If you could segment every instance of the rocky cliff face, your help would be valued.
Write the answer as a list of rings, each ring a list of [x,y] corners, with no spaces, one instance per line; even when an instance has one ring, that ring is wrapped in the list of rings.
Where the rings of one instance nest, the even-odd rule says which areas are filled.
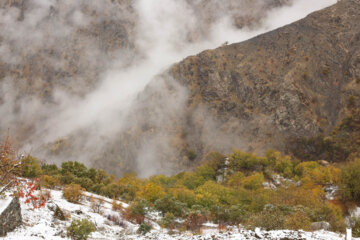
[[[262,151],[269,147],[282,149],[287,137],[312,136],[322,132],[328,132],[344,116],[349,97],[353,95],[357,98],[359,94],[359,72],[360,28],[359,24],[360,16],[357,12],[360,8],[360,1],[344,0],[327,9],[314,13],[302,20],[274,31],[262,35],[242,43],[234,44],[213,50],[206,51],[196,56],[190,57],[172,67],[170,72],[173,77],[190,91],[190,99],[187,106],[187,111],[191,113],[200,106],[204,106],[210,114],[216,118],[219,128],[225,130],[230,135],[234,135],[248,143],[249,150]],[[201,123],[197,128],[202,129]]]
[[[164,139],[169,143],[165,147],[158,144],[153,148],[157,155],[158,169],[164,169],[170,164],[175,171],[196,165],[205,153],[212,150],[227,152],[234,148],[261,153],[272,147],[284,151],[289,139],[328,133],[346,115],[349,97],[358,101],[360,90],[360,24],[360,0],[344,0],[331,7],[314,13],[302,20],[244,42],[205,51],[195,56],[189,57],[177,64],[173,65],[167,73],[152,82],[139,98],[140,107],[136,113],[143,112],[147,120],[141,120],[127,132],[125,138],[137,143],[139,148],[158,138]],[[178,103],[172,114],[166,116],[165,120],[153,121],[169,111],[154,110],[154,103],[164,103],[162,109],[167,109],[167,101],[171,100]],[[167,95],[157,89],[168,89]],[[179,88],[186,93],[179,95]],[[146,143],[140,141],[148,138]],[[160,88],[159,83],[166,86]]]
[[[6,236],[7,233],[12,231],[17,227],[21,225],[22,223],[21,209],[19,199],[18,197],[15,197],[6,208],[0,215],[0,236]]]

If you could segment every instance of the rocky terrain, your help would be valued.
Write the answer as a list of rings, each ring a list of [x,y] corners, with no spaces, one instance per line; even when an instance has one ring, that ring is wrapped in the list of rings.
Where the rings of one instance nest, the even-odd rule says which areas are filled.
[[[235,147],[247,151],[262,153],[271,147],[285,151],[287,143],[290,139],[314,136],[328,133],[347,115],[350,98],[357,105],[360,88],[360,44],[360,14],[360,0],[343,0],[330,7],[312,14],[302,20],[241,43],[232,44],[215,49],[205,51],[195,56],[188,57],[181,62],[172,66],[168,72],[152,82],[139,98],[141,109],[147,116],[145,121],[138,123],[142,128],[136,127],[129,132],[127,139],[139,137],[141,139],[161,133],[172,133],[160,136],[167,138],[172,148],[178,151],[169,151],[161,146],[157,149],[162,152],[163,168],[170,161],[188,167],[193,164],[192,160],[199,161],[203,153],[213,150],[225,152]],[[179,104],[173,108],[172,115],[151,124],[160,115],[162,110],[154,111],[153,105],[173,101]],[[161,84],[166,86],[168,93],[158,92]],[[182,89],[186,94],[182,93],[177,89]],[[168,105],[162,104],[163,110]]]
[[[288,139],[327,133],[346,115],[349,96],[358,97],[359,81],[359,0],[343,0],[333,6],[312,14],[305,19],[246,41],[229,45],[225,43],[221,47],[186,58],[155,78],[137,97],[135,103],[123,118],[117,119],[119,110],[112,106],[108,108],[114,111],[102,125],[85,120],[72,126],[66,121],[79,110],[84,117],[102,114],[82,106],[77,107],[75,100],[87,101],[87,96],[100,87],[109,69],[120,71],[132,65],[134,70],[147,57],[142,48],[148,39],[141,21],[137,4],[131,1],[106,1],[102,4],[84,1],[76,2],[52,2],[29,0],[6,0],[0,4],[1,19],[0,24],[4,30],[0,33],[1,51],[0,66],[2,119],[0,125],[2,133],[9,129],[15,143],[45,161],[77,160],[106,169],[118,175],[130,171],[136,171],[143,176],[159,173],[172,173],[191,168],[200,162],[204,153],[215,150],[227,153],[234,148],[261,153],[272,147],[285,151]],[[183,45],[201,43],[211,35],[213,28],[227,16],[231,26],[236,29],[255,30],[261,26],[268,13],[283,6],[291,6],[295,1],[229,1],[220,4],[216,1],[183,1],[180,5],[194,17],[188,24],[175,48],[179,48]],[[65,122],[61,128],[55,125],[58,115],[61,122]],[[103,124],[107,127],[113,125],[114,129],[105,131]],[[69,106],[76,106],[69,112],[63,111]],[[124,118],[126,123],[116,127]]]

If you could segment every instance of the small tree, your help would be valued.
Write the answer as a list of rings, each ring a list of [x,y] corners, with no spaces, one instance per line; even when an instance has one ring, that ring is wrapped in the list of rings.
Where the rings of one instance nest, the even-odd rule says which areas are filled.
[[[360,185],[359,181],[360,177],[360,159],[355,159],[354,161],[350,162],[342,169],[341,174],[340,180],[342,185],[342,189],[343,197],[346,200],[352,200],[356,201],[360,200]]]
[[[203,223],[207,220],[205,216],[198,210],[192,210],[188,215],[186,220],[185,225],[188,230],[195,231],[199,231]]]
[[[71,225],[67,228],[67,236],[74,240],[87,240],[89,235],[93,232],[96,231],[96,228],[94,224],[90,221],[86,219],[81,219],[83,220],[76,220],[72,221]]]
[[[91,202],[90,206],[93,212],[96,213],[101,213],[101,209],[103,205],[104,201],[102,198],[94,198],[92,195],[90,198],[90,204]]]
[[[137,233],[145,235],[147,233],[151,230],[151,225],[148,224],[148,223],[142,222],[144,223],[141,223],[137,231]]]
[[[125,211],[124,216],[127,220],[131,220],[134,221],[139,224],[143,223],[145,219],[145,214],[147,213],[147,209],[148,203],[144,200],[140,199],[142,200],[137,200],[132,203]]]
[[[123,210],[123,207],[121,203],[118,203],[116,199],[113,199],[112,206],[112,210],[117,211],[119,212]]]
[[[17,158],[16,156],[16,152],[13,148],[9,136],[7,136],[3,141],[0,146],[0,194],[4,192],[7,189],[12,186],[17,182],[16,175],[20,175],[19,174],[21,170],[21,165],[22,163],[21,158]]]
[[[64,198],[70,202],[77,203],[81,200],[82,194],[83,189],[82,189],[80,185],[71,183],[73,184],[71,184],[63,188],[63,194]]]

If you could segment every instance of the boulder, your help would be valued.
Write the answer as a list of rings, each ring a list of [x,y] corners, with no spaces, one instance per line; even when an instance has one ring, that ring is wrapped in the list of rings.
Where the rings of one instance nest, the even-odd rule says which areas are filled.
[[[14,197],[10,203],[2,212],[0,216],[0,237],[2,236],[6,236],[7,233],[12,231],[17,227],[21,225],[22,223],[21,209],[19,199],[18,197]]]
[[[318,163],[323,166],[325,166],[325,167],[330,165],[328,161],[324,160],[319,160]]]
[[[313,222],[310,227],[311,232],[312,231],[325,230],[329,230],[330,228],[330,224],[328,222],[322,221],[320,222]]]

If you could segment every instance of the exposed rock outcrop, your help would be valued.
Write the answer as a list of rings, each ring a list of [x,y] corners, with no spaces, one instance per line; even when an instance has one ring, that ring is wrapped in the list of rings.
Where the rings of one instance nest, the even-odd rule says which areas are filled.
[[[180,161],[185,168],[193,164],[187,155],[189,150],[198,153],[195,160],[200,160],[204,153],[213,150],[228,152],[234,148],[261,153],[270,148],[274,148],[285,151],[289,139],[307,136],[313,136],[331,131],[334,127],[346,114],[350,95],[358,102],[360,95],[360,88],[358,72],[360,61],[359,57],[360,45],[360,0],[343,0],[332,6],[314,13],[299,21],[241,43],[232,44],[192,56],[175,65],[167,72],[173,78],[165,77],[167,84],[172,85],[173,79],[187,90],[188,98],[183,111],[177,115],[176,120],[168,119],[166,132],[173,132],[170,144],[177,150],[160,157],[163,162]],[[151,119],[162,114],[152,108],[152,102],[167,102],[159,92],[157,84],[151,83],[138,100],[143,103],[149,103],[141,108]],[[143,122],[143,128],[135,128],[128,132],[130,138],[139,138],[162,132],[161,127]],[[173,87],[168,91],[173,93]]]
[[[5,210],[1,213],[0,218],[0,236],[6,236],[7,233],[12,231],[17,227],[21,225],[22,223],[21,209],[19,199],[18,197],[14,197],[13,199]]]
[[[323,222],[313,222],[310,227],[310,230],[313,231],[324,230],[328,231],[330,228],[330,224],[327,222],[321,221]]]

